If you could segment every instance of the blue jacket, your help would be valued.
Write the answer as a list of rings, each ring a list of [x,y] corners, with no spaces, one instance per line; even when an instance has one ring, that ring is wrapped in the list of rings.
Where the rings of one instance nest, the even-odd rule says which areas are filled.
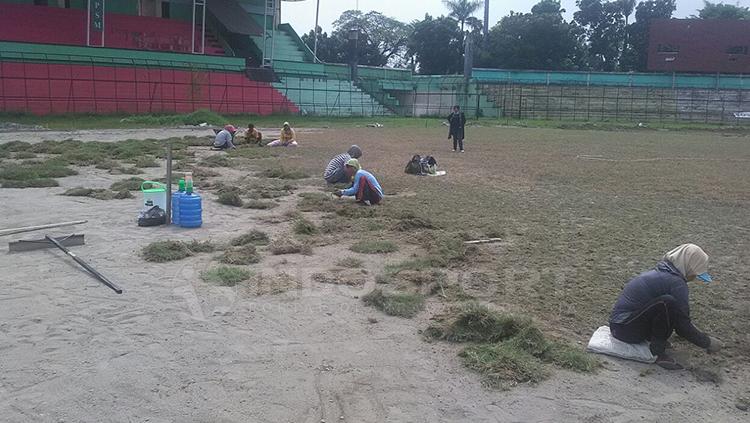
[[[687,282],[678,270],[669,261],[660,261],[654,269],[643,273],[629,281],[624,288],[613,308],[610,318],[610,323],[623,323],[657,297],[664,295],[672,295],[675,299],[678,307],[685,317],[690,317],[689,300],[689,292]]]
[[[372,187],[377,191],[381,198],[384,196],[382,188],[378,182],[372,174],[364,170],[359,170],[354,176],[354,182],[353,186],[348,189],[342,191],[342,195],[347,196],[355,196],[359,190],[360,186],[360,181],[362,177],[365,177]]]

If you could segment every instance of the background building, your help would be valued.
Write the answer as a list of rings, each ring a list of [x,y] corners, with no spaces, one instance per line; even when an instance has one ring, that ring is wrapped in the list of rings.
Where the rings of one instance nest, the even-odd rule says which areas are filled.
[[[666,72],[715,73],[750,74],[750,20],[689,19],[656,20],[650,27],[648,67],[649,71]]]

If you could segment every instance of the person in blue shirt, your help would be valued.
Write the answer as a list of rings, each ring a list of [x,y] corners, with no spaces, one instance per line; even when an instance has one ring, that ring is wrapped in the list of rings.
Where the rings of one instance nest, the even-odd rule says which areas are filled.
[[[345,169],[346,175],[353,179],[353,184],[350,188],[336,192],[339,197],[344,196],[354,196],[356,201],[369,206],[380,203],[384,196],[382,188],[374,176],[370,173],[362,169],[357,159],[353,158],[346,162]]]
[[[683,368],[677,361],[666,353],[669,337],[675,332],[685,339],[711,353],[718,352],[723,346],[721,341],[702,332],[693,325],[690,315],[688,282],[697,279],[709,283],[713,278],[707,273],[709,256],[699,247],[693,244],[684,244],[666,253],[654,269],[643,273],[628,282],[614,305],[610,318],[610,329],[614,338],[627,343],[639,343],[650,340],[650,350],[657,358],[656,364],[671,371]]]

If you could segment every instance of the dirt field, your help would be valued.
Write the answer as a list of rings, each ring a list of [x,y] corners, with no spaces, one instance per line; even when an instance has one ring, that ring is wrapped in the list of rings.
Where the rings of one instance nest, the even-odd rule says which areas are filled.
[[[177,168],[197,170],[197,187],[203,196],[204,226],[198,230],[136,227],[140,198],[109,200],[58,195],[73,187],[102,188],[131,176],[89,166],[74,166],[78,175],[57,178],[60,187],[0,190],[0,229],[87,218],[88,224],[49,231],[54,234],[86,233],[86,245],[72,248],[126,291],[119,296],[99,284],[57,250],[0,255],[0,413],[7,422],[511,422],[748,421],[740,399],[750,395],[750,220],[750,135],[714,132],[594,131],[500,127],[469,128],[465,155],[451,152],[445,128],[393,128],[299,129],[301,148],[266,151],[250,148],[231,154],[228,164],[212,157],[225,154],[190,146]],[[689,370],[670,372],[651,366],[605,358],[594,375],[557,369],[548,380],[503,391],[485,387],[481,377],[464,367],[458,354],[463,345],[425,340],[421,332],[453,306],[474,300],[502,310],[531,316],[548,335],[583,347],[594,329],[607,322],[611,305],[627,279],[652,266],[666,250],[687,241],[703,246],[710,256],[715,283],[690,285],[694,323],[727,343],[723,352],[713,357],[679,339],[674,351]],[[201,273],[218,266],[222,252],[196,253],[182,260],[161,263],[145,262],[140,250],[151,242],[163,240],[210,240],[222,249],[232,238],[254,229],[268,233],[272,246],[258,246],[259,263],[243,266],[253,277],[232,287],[203,281]],[[384,204],[369,209],[316,193],[327,192],[319,177],[328,160],[355,142],[364,150],[362,165],[378,177],[387,194]],[[412,319],[386,315],[360,300],[375,288],[425,296],[425,308]],[[98,138],[96,131],[56,132],[0,133],[0,142]],[[418,177],[402,173],[407,160],[415,153],[434,155],[448,176]],[[363,239],[396,243],[399,251],[383,254],[355,253],[348,248]],[[260,210],[217,204],[219,192],[236,192],[244,203],[260,202],[273,208]],[[273,254],[278,242],[311,247],[309,254]],[[310,175],[305,179],[267,178],[269,168]],[[136,138],[133,130],[107,130],[106,142]],[[465,249],[462,240],[499,237],[503,241]],[[138,169],[145,180],[164,176],[162,167]],[[42,237],[42,232],[1,237],[2,242]],[[426,273],[444,279],[437,289],[419,278]],[[316,226],[309,234],[295,228],[303,218]],[[15,152],[4,157],[3,163],[21,163]],[[177,131],[168,136],[204,135]]]

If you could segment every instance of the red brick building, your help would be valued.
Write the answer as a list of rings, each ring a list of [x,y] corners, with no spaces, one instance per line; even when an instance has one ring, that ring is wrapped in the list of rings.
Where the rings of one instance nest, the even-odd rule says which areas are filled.
[[[750,21],[736,20],[670,19],[672,20],[658,20],[651,24],[649,37],[648,70],[658,72],[720,73],[743,74],[750,74]]]

